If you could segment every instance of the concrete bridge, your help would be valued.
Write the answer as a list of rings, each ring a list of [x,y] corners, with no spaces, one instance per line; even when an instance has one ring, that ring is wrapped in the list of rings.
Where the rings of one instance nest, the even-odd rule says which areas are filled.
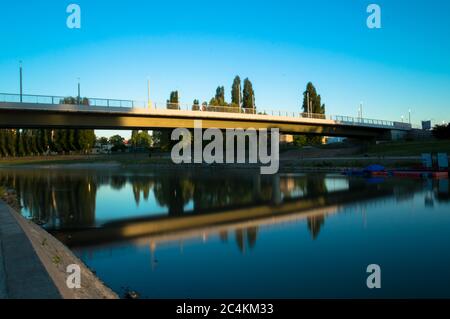
[[[191,106],[183,109],[179,105],[159,107],[155,105],[149,107],[142,103],[129,100],[89,99],[89,106],[81,105],[61,104],[64,97],[30,95],[0,94],[0,128],[46,128],[50,129],[65,128],[125,130],[139,129],[154,130],[152,129],[194,128],[195,120],[202,120],[202,128],[237,129],[265,129],[278,128],[282,134],[302,134],[377,139],[391,139],[406,135],[412,128],[410,124],[383,120],[376,120],[343,116],[326,116],[322,114],[317,114],[242,109],[229,107],[218,107],[208,106],[203,110],[192,110]]]

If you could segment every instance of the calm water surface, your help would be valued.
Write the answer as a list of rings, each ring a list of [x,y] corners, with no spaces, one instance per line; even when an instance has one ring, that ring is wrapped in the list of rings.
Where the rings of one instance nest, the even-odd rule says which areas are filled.
[[[414,180],[349,178],[335,174],[283,174],[273,177],[260,176],[257,171],[231,170],[124,171],[119,169],[85,170],[63,170],[1,169],[0,183],[9,185],[17,190],[23,207],[22,214],[40,224],[68,245],[103,281],[120,294],[131,288],[147,298],[229,298],[378,297],[450,297],[450,197],[448,180],[430,181]],[[382,271],[382,289],[374,291],[366,287],[366,267],[370,264],[380,264]]]

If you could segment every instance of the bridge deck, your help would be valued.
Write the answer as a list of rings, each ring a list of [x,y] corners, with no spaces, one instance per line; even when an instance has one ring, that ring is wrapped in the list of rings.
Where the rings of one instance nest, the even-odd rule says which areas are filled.
[[[228,128],[259,129],[279,128],[282,133],[297,133],[316,134],[334,136],[351,136],[374,137],[382,135],[391,130],[411,130],[410,125],[401,125],[395,122],[360,119],[355,119],[347,117],[339,117],[322,119],[318,118],[306,118],[300,115],[296,116],[282,116],[259,114],[250,114],[219,112],[137,108],[92,106],[57,104],[19,103],[0,102],[0,127],[7,128],[40,128],[44,127],[51,128],[65,127],[70,128],[117,129],[143,129],[176,128],[180,127],[193,128],[196,120],[202,120],[203,128],[215,128],[224,129]]]

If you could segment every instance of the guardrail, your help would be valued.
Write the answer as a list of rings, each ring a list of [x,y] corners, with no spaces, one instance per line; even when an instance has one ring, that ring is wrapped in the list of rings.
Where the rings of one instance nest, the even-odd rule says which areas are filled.
[[[325,120],[332,120],[341,124],[348,125],[395,129],[407,130],[412,129],[412,125],[408,123],[352,117],[351,116],[331,115],[308,113],[301,113],[285,111],[263,110],[255,108],[246,108],[227,106],[215,106],[203,104],[199,104],[189,105],[177,103],[154,103],[150,105],[146,102],[141,101],[99,98],[82,98],[72,97],[19,94],[0,93],[0,102],[9,103],[23,103],[40,104],[59,105],[63,104],[105,107],[132,108],[161,109],[178,110],[198,112],[238,113],[241,114],[267,115],[284,117]]]

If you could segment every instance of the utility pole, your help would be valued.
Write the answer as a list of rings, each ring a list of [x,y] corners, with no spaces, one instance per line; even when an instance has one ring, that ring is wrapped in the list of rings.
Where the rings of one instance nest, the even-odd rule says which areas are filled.
[[[20,101],[22,104],[23,100],[23,74],[22,61],[20,61]]]

